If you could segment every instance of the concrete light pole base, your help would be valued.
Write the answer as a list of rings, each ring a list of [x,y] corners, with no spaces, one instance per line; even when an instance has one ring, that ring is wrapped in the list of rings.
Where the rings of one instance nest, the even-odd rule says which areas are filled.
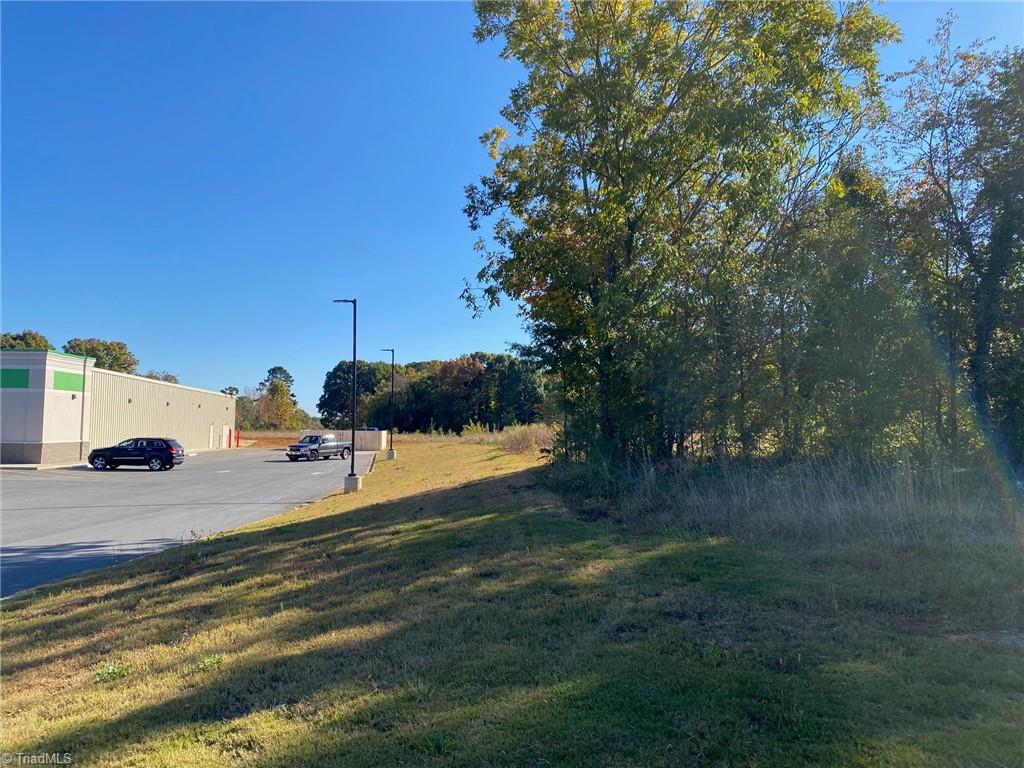
[[[362,490],[362,476],[355,476],[347,475],[344,480],[343,493],[350,493]]]
[[[397,453],[395,449],[388,449],[386,456],[386,460],[395,460],[397,457]]]

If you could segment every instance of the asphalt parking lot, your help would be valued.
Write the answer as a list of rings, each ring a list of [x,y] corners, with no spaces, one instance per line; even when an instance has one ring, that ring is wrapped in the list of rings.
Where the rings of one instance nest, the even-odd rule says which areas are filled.
[[[84,467],[35,471],[5,470],[0,473],[0,597],[81,571],[109,565],[284,512],[302,504],[315,501],[339,489],[351,464],[338,458],[313,462],[289,462],[280,450],[242,449],[207,453],[186,458],[185,463],[171,471],[153,472],[144,467],[122,467],[115,471],[97,471]],[[375,453],[356,453],[356,474],[367,474]]]

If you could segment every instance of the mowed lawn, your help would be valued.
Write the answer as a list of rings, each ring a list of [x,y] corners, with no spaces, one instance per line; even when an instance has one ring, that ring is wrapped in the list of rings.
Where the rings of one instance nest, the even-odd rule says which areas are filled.
[[[1021,766],[1024,762],[1024,572],[1019,551],[901,549],[871,544],[810,548],[770,541],[743,542],[578,518],[543,488],[540,462],[478,445],[424,443],[400,446],[398,463],[379,462],[360,495],[333,497],[261,524],[112,569],[74,578],[3,603],[2,749],[27,753],[71,751],[82,766],[795,766]]]

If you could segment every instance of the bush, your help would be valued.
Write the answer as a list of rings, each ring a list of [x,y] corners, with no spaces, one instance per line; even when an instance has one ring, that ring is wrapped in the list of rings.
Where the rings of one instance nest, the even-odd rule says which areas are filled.
[[[498,446],[511,453],[527,453],[539,451],[550,452],[553,442],[553,433],[551,428],[544,424],[537,423],[525,425],[515,425],[495,434]]]

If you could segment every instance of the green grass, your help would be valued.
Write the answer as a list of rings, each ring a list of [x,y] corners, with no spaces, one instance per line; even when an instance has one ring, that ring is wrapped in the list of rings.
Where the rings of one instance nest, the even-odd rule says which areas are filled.
[[[400,445],[398,463],[380,463],[360,496],[336,496],[260,525],[42,589],[4,604],[2,749],[25,752],[75,752],[78,765],[253,766],[1021,766],[1024,715],[1023,566],[1017,549],[797,545],[771,540],[738,541],[671,530],[637,531],[617,522],[580,520],[544,489],[537,462],[481,445]],[[98,684],[97,669],[122,664],[131,674]]]

